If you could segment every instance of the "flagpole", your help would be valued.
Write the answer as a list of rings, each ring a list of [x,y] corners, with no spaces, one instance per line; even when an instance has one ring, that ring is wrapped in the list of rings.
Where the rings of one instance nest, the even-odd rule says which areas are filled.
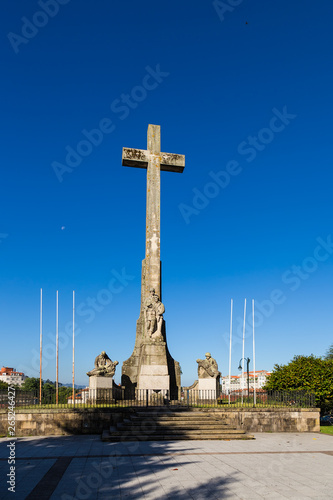
[[[245,297],[244,308],[244,313],[243,330],[243,334],[242,353],[242,364],[244,359],[245,361],[245,334],[246,316],[246,299]],[[244,379],[244,370],[243,368],[242,375],[242,396],[241,401],[242,399],[242,406],[243,404],[243,397]]]
[[[58,350],[59,346],[58,329],[58,289],[56,292],[56,403],[58,406],[58,395],[59,383],[58,378],[59,366],[58,362],[59,360],[59,354]]]
[[[254,381],[254,386],[253,384],[254,390],[254,407],[256,404],[256,377],[255,358],[255,335],[254,316],[254,298],[252,301],[252,310],[253,328],[253,363]]]
[[[42,287],[40,290],[40,375],[39,394],[39,403],[41,406],[42,398]]]
[[[74,373],[75,363],[75,358],[74,354],[75,344],[74,336],[75,326],[75,292],[73,289],[73,358],[72,377],[72,381],[73,387],[72,394],[73,404],[75,407],[75,392],[74,377],[75,371]]]
[[[231,363],[232,345],[232,323],[233,305],[233,299],[231,299],[231,310],[230,329],[230,339],[229,358],[229,386],[228,403],[230,406],[230,402],[231,384]]]

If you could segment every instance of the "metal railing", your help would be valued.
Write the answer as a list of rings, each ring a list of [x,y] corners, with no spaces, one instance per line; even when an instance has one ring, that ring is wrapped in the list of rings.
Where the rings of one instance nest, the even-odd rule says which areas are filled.
[[[168,391],[142,390],[135,390],[125,393],[125,389],[93,389],[75,390],[75,397],[73,402],[72,395],[64,394],[59,395],[58,404],[56,404],[56,394],[49,391],[42,391],[42,397],[40,402],[39,391],[33,392],[25,392],[19,389],[15,390],[15,409],[66,408],[71,409],[75,408],[114,407],[189,407],[207,407],[225,409],[230,408],[271,407],[312,408],[316,406],[316,394],[299,391],[256,391],[255,399],[253,392],[242,396],[241,392],[233,392],[229,395],[212,390],[203,390],[179,389],[177,398],[170,399]],[[0,391],[0,410],[6,411],[10,405],[7,391]]]

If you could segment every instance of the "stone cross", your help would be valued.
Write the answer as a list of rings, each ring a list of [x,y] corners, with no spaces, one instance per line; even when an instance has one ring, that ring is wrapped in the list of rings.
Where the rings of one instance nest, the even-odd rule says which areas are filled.
[[[147,136],[147,150],[134,149],[130,148],[123,148],[122,159],[122,165],[125,166],[143,168],[147,168],[147,192],[146,215],[146,237],[145,264],[141,295],[142,305],[149,293],[150,289],[154,288],[156,293],[161,297],[161,272],[160,249],[160,170],[183,173],[185,165],[185,156],[176,154],[165,153],[161,153],[160,126],[149,124]]]

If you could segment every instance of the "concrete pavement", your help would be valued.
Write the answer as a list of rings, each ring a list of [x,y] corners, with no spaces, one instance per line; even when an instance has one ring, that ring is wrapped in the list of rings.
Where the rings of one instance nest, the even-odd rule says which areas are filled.
[[[15,494],[7,490],[9,467],[8,460],[10,439],[0,438],[0,499],[48,499],[144,499],[248,499],[315,499],[322,500],[333,499],[333,436],[314,433],[284,434],[255,434],[255,441],[187,441],[103,443],[99,436],[75,436],[18,438],[15,443]]]

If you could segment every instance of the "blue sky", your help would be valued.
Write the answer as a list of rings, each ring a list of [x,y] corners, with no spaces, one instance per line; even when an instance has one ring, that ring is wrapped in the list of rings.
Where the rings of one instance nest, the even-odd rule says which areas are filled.
[[[200,1],[136,2],[23,1],[9,2],[0,19],[1,33],[2,155],[0,211],[0,297],[1,365],[13,366],[31,376],[39,375],[39,292],[44,289],[44,351],[43,378],[55,379],[55,294],[59,289],[60,382],[71,382],[71,338],[72,290],[76,290],[76,383],[86,385],[95,356],[103,350],[119,362],[115,381],[120,382],[121,364],[132,352],[140,303],[140,279],[145,240],[145,170],[121,167],[122,146],[145,149],[148,123],[161,124],[162,150],[187,155],[184,174],[162,172],[161,217],[161,256],[163,264],[163,297],[169,349],[182,368],[184,386],[193,382],[197,374],[196,360],[210,350],[224,376],[228,371],[230,300],[234,299],[234,335],[232,373],[236,375],[242,347],[240,343],[244,298],[256,300],[256,369],[271,369],[275,363],[287,363],[296,353],[323,355],[333,340],[332,160],[331,137],[333,71],[331,54],[333,6],[331,2],[261,2],[254,0],[215,2]],[[248,319],[245,355],[252,359],[251,323]],[[111,279],[113,294],[105,294]]]

